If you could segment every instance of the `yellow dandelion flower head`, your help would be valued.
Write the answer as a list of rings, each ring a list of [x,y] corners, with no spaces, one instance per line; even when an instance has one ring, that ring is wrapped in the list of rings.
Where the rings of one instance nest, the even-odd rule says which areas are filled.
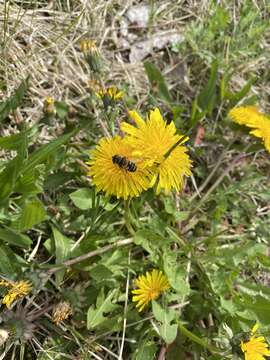
[[[133,296],[132,299],[133,302],[137,302],[136,307],[140,313],[144,309],[147,304],[153,300],[157,299],[160,295],[162,293],[169,289],[170,285],[166,276],[161,271],[154,269],[151,273],[147,271],[146,275],[141,275],[135,281],[135,285],[139,288],[132,291]]]
[[[54,104],[55,100],[51,97],[45,97],[44,103],[48,105]]]
[[[10,308],[14,301],[20,298],[22,298],[28,295],[32,289],[32,286],[30,282],[28,281],[21,280],[13,283],[10,282],[8,286],[10,287],[10,289],[6,295],[4,297],[2,301],[3,304],[6,304],[7,307]]]
[[[64,301],[59,303],[54,307],[52,315],[52,321],[58,325],[61,322],[65,320],[70,316],[74,313],[73,312],[70,304],[69,303]]]
[[[264,114],[257,109],[257,107],[251,106],[241,106],[232,109],[229,113],[229,117],[235,122],[241,125],[244,125],[248,127],[254,129],[250,131],[250,134],[262,139],[264,143],[266,149],[270,152],[270,119]]]
[[[129,114],[134,121],[136,126],[123,122],[121,128],[126,134],[128,140],[134,150],[133,155],[141,158],[144,162],[144,166],[155,168],[155,175],[152,180],[151,187],[157,182],[157,194],[163,189],[167,192],[173,189],[178,191],[182,188],[184,176],[191,176],[191,161],[187,153],[187,148],[179,144],[189,140],[185,136],[176,134],[176,128],[173,122],[167,124],[164,120],[158,108],[150,112],[145,122],[136,111],[130,111]]]
[[[43,105],[43,112],[46,114],[51,114],[55,113],[56,109],[55,111],[55,100],[51,97],[45,97]]]
[[[90,154],[90,160],[87,165],[90,165],[88,174],[96,186],[98,191],[104,191],[108,196],[113,195],[117,197],[126,199],[130,197],[138,197],[142,191],[148,189],[150,185],[150,181],[152,174],[150,170],[142,167],[140,162],[132,158],[132,148],[124,139],[119,136],[116,136],[111,138],[102,138],[94,150]],[[114,160],[116,156],[123,161],[116,161]]]
[[[96,41],[95,40],[87,39],[82,39],[80,42],[80,46],[81,50],[84,54],[85,55],[94,54],[98,54],[98,50],[96,45]]]
[[[258,338],[255,334],[259,326],[256,322],[251,332],[252,336],[250,338],[247,342],[241,342],[241,349],[244,354],[245,358],[245,360],[264,360],[266,356],[270,356],[270,351],[268,345],[264,336],[258,336]]]
[[[114,101],[120,100],[123,96],[125,94],[121,91],[115,86],[111,86],[111,87],[104,88],[97,92],[96,93],[97,96],[102,99],[106,97]]]

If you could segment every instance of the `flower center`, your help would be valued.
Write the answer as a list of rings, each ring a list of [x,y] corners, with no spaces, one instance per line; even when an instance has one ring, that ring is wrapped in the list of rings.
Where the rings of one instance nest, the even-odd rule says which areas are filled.
[[[152,288],[154,289],[150,289],[149,292],[149,299],[151,300],[155,300],[159,295],[160,291],[158,289]]]

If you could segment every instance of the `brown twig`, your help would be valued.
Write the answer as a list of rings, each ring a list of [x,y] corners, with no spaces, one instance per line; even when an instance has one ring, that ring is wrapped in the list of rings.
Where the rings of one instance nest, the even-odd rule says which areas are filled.
[[[113,249],[129,245],[133,243],[133,239],[131,238],[127,238],[129,239],[120,240],[116,242],[113,244],[107,245],[101,248],[87,253],[77,257],[76,258],[64,261],[62,264],[58,265],[57,266],[48,270],[49,273],[53,273],[64,268],[78,263],[86,260],[90,258],[95,256],[100,255]]]

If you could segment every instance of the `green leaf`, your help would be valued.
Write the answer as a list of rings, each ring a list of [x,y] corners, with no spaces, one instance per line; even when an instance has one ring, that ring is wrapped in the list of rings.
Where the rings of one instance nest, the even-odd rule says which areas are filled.
[[[87,210],[92,208],[92,190],[88,188],[82,188],[80,189],[79,189],[69,195],[72,201],[75,205],[77,207],[82,210]]]
[[[31,140],[36,137],[36,136],[39,131],[39,126],[36,124],[31,127],[31,128],[24,130],[17,134],[15,134],[8,136],[0,137],[0,148],[10,150],[18,150],[25,146],[29,140]]]
[[[226,97],[231,100],[229,106],[229,107],[233,107],[247,95],[250,90],[252,86],[256,81],[257,79],[256,77],[252,77],[242,88],[241,90],[233,94],[233,93],[228,92],[226,93]]]
[[[252,311],[255,316],[253,317],[255,318],[257,317],[260,323],[261,323],[268,326],[268,325],[270,321],[270,315],[269,311],[270,305],[270,300],[269,298],[267,299],[261,296],[254,296],[242,295],[240,301],[240,299],[236,299],[237,306],[238,305],[242,307],[243,307],[243,312],[239,312],[238,314],[243,317],[244,317],[248,320],[250,320],[250,312]]]
[[[61,264],[70,257],[72,245],[74,244],[74,242],[61,233],[56,227],[52,226],[52,229],[54,238],[55,252],[56,260],[56,264]],[[56,282],[57,286],[60,286],[65,274],[65,269],[61,270],[56,273]]]
[[[96,307],[92,306],[88,309],[87,316],[87,328],[89,329],[93,329],[95,328],[103,322],[107,318],[103,315],[107,313],[108,313],[114,310],[117,306],[114,304],[112,304],[112,300],[115,294],[116,294],[116,290],[114,290],[108,293],[105,298],[104,294],[104,290],[102,289],[97,299]]]
[[[100,282],[105,281],[103,280],[111,279],[113,276],[113,272],[106,266],[102,264],[97,264],[97,265],[93,267],[90,271],[90,275],[95,281]]]
[[[20,133],[18,134],[16,134],[4,137],[0,137],[0,148],[5,149],[12,150],[16,150],[24,141],[24,135]]]
[[[54,235],[55,246],[56,264],[62,264],[64,260],[68,259],[70,255],[72,246],[75,243],[70,239],[68,238],[59,231],[56,227],[52,226],[53,235]]]
[[[44,207],[40,200],[39,201],[37,198],[27,199],[24,204],[21,210],[21,212],[18,218],[18,219],[13,222],[12,227],[16,230],[21,232],[32,228],[35,224],[36,225],[45,220],[46,216],[46,212]]]
[[[198,104],[201,109],[205,111],[210,115],[211,115],[215,103],[216,97],[216,89],[218,73],[218,63],[216,59],[212,64],[211,67],[210,77],[205,87],[203,88],[198,96]]]
[[[186,283],[185,278],[185,274],[182,267],[180,265],[173,268],[172,268],[167,272],[166,273],[168,277],[168,279],[172,287],[182,296],[186,296],[189,294],[190,290],[189,285]]]
[[[44,189],[47,190],[54,190],[58,187],[75,178],[77,174],[74,172],[69,172],[61,170],[59,170],[59,171],[55,173],[48,176],[45,181],[44,185]]]
[[[43,185],[45,173],[45,166],[44,164],[40,164],[35,167],[32,172],[29,172],[25,174],[25,176],[19,178],[17,181],[14,191],[19,193],[26,194],[24,193],[35,195],[39,193],[43,192]]]
[[[61,136],[55,140],[54,140],[49,143],[42,146],[37,150],[32,153],[24,164],[24,168],[23,169],[22,174],[25,175],[29,176],[28,172],[33,172],[35,167],[39,164],[43,163],[52,155],[63,145],[68,142],[70,138],[76,134],[80,129],[81,128],[77,128],[69,133]]]
[[[157,351],[157,346],[154,342],[150,342],[148,339],[147,341],[142,343],[138,350],[136,355],[135,356],[135,360],[153,360],[155,359],[155,355]]]
[[[164,100],[168,103],[171,103],[172,100],[171,95],[168,89],[167,85],[163,76],[159,69],[152,63],[148,61],[144,61],[144,67],[150,83],[152,87],[157,87],[157,93],[160,98]]]
[[[16,183],[17,179],[22,171],[24,158],[26,157],[28,140],[26,131],[25,130],[22,134],[22,138],[23,140],[20,145],[17,156],[12,160],[9,161],[6,166],[4,170],[1,172],[0,177],[0,200],[3,201],[8,198],[8,197],[11,193],[13,190]]]
[[[56,112],[57,114],[60,119],[64,119],[67,115],[68,113],[69,107],[66,103],[62,102],[55,101],[54,105],[55,105]]]
[[[1,172],[0,177],[0,200],[3,201],[10,195],[13,190],[20,171],[22,167],[23,162],[21,154],[14,158],[14,159],[9,161],[4,170]]]
[[[173,324],[171,325],[167,323],[163,323],[165,324],[162,324],[159,330],[160,332],[160,334],[164,341],[168,344],[170,344],[176,339],[178,326],[176,325],[178,324]]]
[[[169,323],[173,320],[175,316],[175,312],[173,310],[165,309],[160,306],[158,302],[154,301],[152,301],[152,308],[155,319],[162,323]]]
[[[16,277],[16,273],[17,274],[21,273],[21,266],[17,260],[16,256],[11,249],[7,246],[1,243],[0,248],[0,260],[1,258],[0,265],[0,272],[6,276],[7,277],[12,279]]]
[[[190,122],[190,128],[192,128],[201,120],[205,117],[206,113],[206,111],[201,111],[198,105],[198,97],[197,95],[192,103],[191,114],[189,124]]]
[[[13,95],[6,100],[4,102],[0,103],[0,122],[1,122],[7,118],[10,112],[16,109],[22,102],[24,96],[28,87],[28,82],[29,78],[23,80]]]
[[[25,248],[29,248],[31,246],[32,242],[32,241],[28,236],[21,234],[18,233],[12,229],[7,227],[3,227],[5,228],[0,228],[0,239],[1,239],[10,244]]]
[[[176,290],[178,294],[184,297],[188,295],[190,293],[190,289],[189,285],[185,280],[186,274],[185,270],[186,268],[186,264],[180,264],[179,265],[177,256],[173,253],[167,252],[169,253],[164,254],[163,260],[164,262],[164,270],[171,286]]]
[[[177,327],[179,327],[175,324],[170,324],[174,319],[176,314],[173,310],[167,309],[163,309],[156,301],[152,301],[152,308],[154,316],[158,321],[162,323],[162,324],[159,329],[161,337],[162,337],[164,341],[168,344],[172,343],[175,339],[177,335]]]

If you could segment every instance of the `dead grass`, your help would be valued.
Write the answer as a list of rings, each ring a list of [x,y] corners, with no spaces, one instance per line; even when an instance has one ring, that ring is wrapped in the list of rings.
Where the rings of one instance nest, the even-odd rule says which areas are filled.
[[[147,82],[142,63],[130,63],[128,57],[130,48],[134,43],[139,42],[158,32],[175,30],[180,33],[185,34],[185,27],[189,25],[192,20],[199,20],[207,15],[210,5],[209,0],[199,1],[179,1],[173,2],[163,0],[152,2],[150,20],[145,28],[139,28],[136,23],[127,22],[127,10],[141,1],[127,1],[67,0],[46,2],[40,0],[36,1],[27,1],[5,2],[0,4],[0,16],[3,43],[0,64],[0,96],[8,95],[21,79],[31,73],[31,103],[24,109],[26,120],[35,122],[41,115],[43,100],[45,96],[51,96],[58,100],[63,100],[72,105],[80,106],[81,101],[86,95],[86,91],[89,75],[85,62],[79,48],[79,41],[83,38],[92,38],[96,39],[105,62],[106,73],[106,82],[121,85],[128,82],[130,91],[143,103],[147,92]],[[188,71],[187,59],[172,53],[166,47],[150,55],[160,65],[167,77],[170,88],[182,88],[186,97],[191,98],[194,94],[189,85],[194,82],[193,75]],[[239,66],[239,74],[234,78],[235,86],[241,86],[247,72],[265,68],[268,61],[266,55]],[[270,91],[269,86],[265,83],[264,94],[269,95]],[[256,2],[257,6],[266,11],[265,7]],[[232,4],[235,8],[237,13],[237,4]],[[267,47],[265,42],[262,46]],[[254,92],[258,93],[259,89]]]
[[[3,44],[0,65],[1,96],[8,95],[21,79],[31,73],[31,103],[25,110],[27,121],[35,121],[40,118],[44,96],[51,96],[59,100],[64,100],[74,105],[78,105],[86,93],[86,89],[89,76],[84,59],[79,49],[79,40],[86,37],[97,39],[100,49],[104,56],[107,72],[107,81],[116,83],[129,82],[137,95],[145,91],[146,78],[141,64],[130,64],[126,62],[122,49],[118,47],[119,37],[119,22],[134,1],[90,1],[62,1],[61,7],[58,2],[50,2],[46,7],[42,1],[35,1],[35,7],[31,8],[31,2],[0,4]],[[170,10],[169,2],[161,2],[164,14],[154,26],[169,30],[174,23],[173,15],[174,7]],[[135,35],[137,40],[146,35],[144,31]]]

